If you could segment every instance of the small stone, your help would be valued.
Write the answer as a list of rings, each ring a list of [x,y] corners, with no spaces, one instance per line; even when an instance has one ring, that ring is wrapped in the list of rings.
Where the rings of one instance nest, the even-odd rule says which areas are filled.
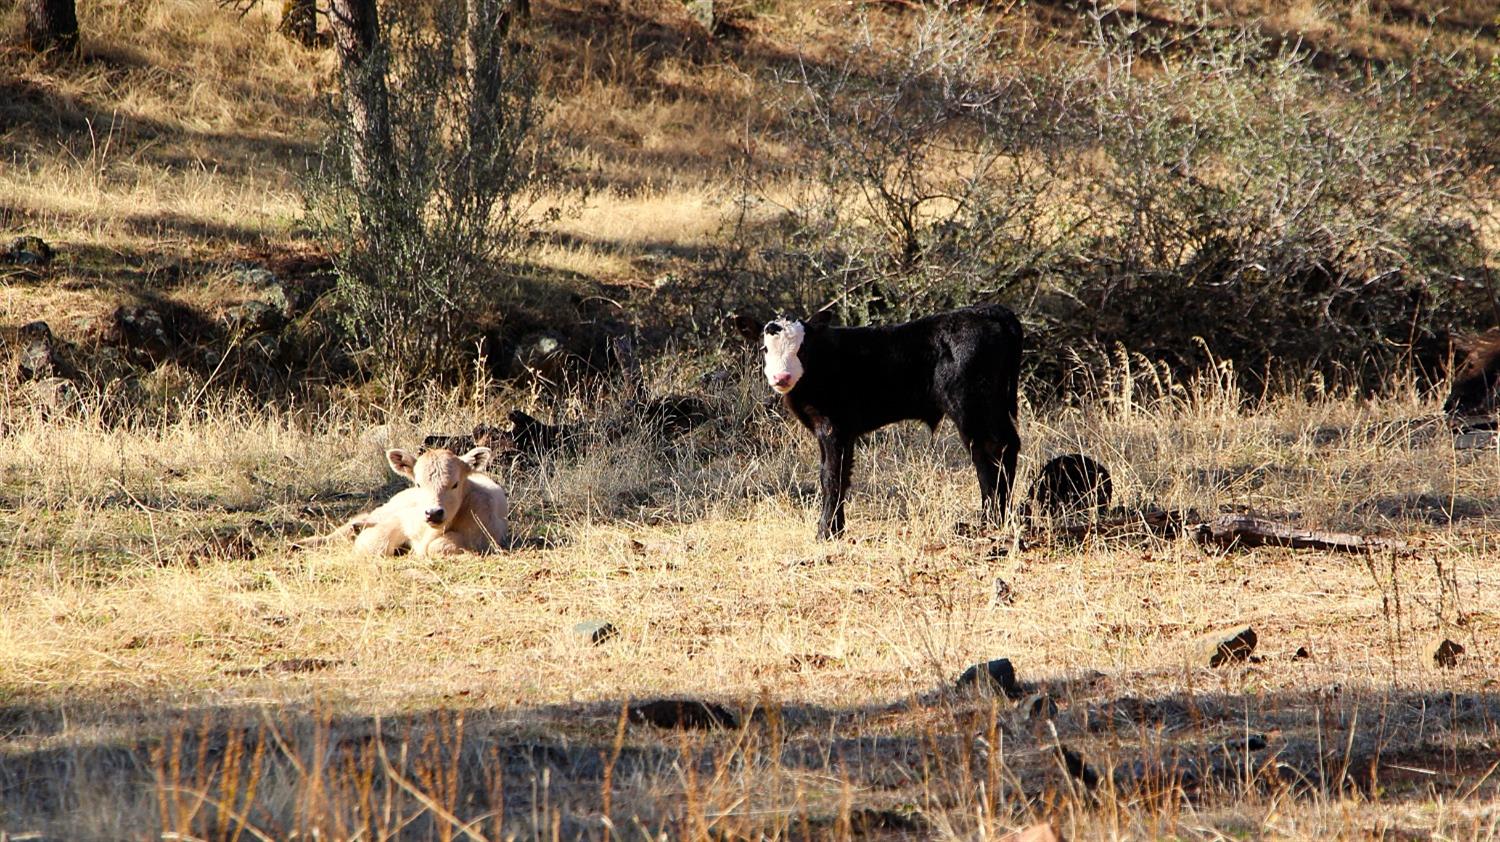
[[[663,699],[632,705],[628,709],[628,717],[632,721],[664,728],[695,729],[732,728],[738,726],[735,716],[722,706],[718,704],[693,700]]]
[[[688,14],[703,27],[711,33],[714,28],[715,12],[713,0],[688,0],[686,7]]]
[[[1024,695],[1024,690],[1017,680],[1012,663],[1006,658],[1000,658],[968,667],[958,679],[956,684],[959,689],[980,685],[982,677],[984,685],[992,689],[997,689],[1010,699],[1019,701]]]
[[[50,245],[37,236],[27,236],[14,237],[0,256],[4,261],[15,265],[38,266],[47,266],[53,260],[54,252]]]
[[[1226,664],[1247,661],[1258,643],[1258,635],[1251,626],[1246,625],[1213,632],[1201,638],[1195,648],[1195,661],[1203,663],[1212,668],[1216,668]]]
[[[1460,656],[1464,653],[1465,649],[1462,645],[1445,637],[1437,636],[1428,641],[1424,648],[1424,659],[1437,667],[1448,669],[1456,667]]]
[[[572,630],[575,636],[587,641],[593,645],[600,645],[617,636],[619,631],[613,624],[605,621],[585,621],[574,625]]]
[[[997,578],[994,583],[995,595],[995,603],[1003,605],[1010,606],[1014,604],[1015,598],[1014,590],[1011,585],[1003,579]]]
[[[267,302],[251,299],[228,308],[224,312],[224,321],[229,328],[247,335],[278,330],[285,325],[285,319],[281,309]]]
[[[1292,656],[1292,660],[1305,660],[1311,658],[1311,653],[1308,647],[1304,646],[1299,646]]]
[[[77,387],[72,381],[58,377],[49,377],[26,384],[25,393],[33,406],[47,416],[65,413],[79,405],[80,395]]]
[[[1268,743],[1265,736],[1253,733],[1224,741],[1221,745],[1221,750],[1227,754],[1242,754],[1246,752],[1253,752],[1265,749]]]
[[[17,333],[22,348],[17,360],[17,373],[20,380],[25,381],[42,380],[60,375],[60,367],[54,344],[53,335],[49,326],[45,321],[34,321],[22,326]]]

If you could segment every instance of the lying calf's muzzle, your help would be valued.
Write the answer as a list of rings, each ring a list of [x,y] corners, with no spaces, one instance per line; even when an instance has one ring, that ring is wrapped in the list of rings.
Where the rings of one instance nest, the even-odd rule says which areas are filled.
[[[445,513],[444,509],[439,507],[427,509],[424,514],[427,522],[434,525],[443,523]]]

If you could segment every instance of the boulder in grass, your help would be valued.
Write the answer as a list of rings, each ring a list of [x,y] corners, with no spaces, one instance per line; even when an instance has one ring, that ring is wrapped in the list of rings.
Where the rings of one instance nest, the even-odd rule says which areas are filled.
[[[16,362],[18,379],[22,381],[37,381],[63,375],[62,365],[58,357],[52,332],[49,325],[44,321],[33,321],[22,326],[18,331],[18,342],[20,349]]]
[[[1018,681],[1012,664],[1006,657],[970,666],[961,674],[956,683],[957,688],[961,690],[971,687],[982,686],[1001,692],[1010,700],[1020,700],[1025,694],[1024,689]]]

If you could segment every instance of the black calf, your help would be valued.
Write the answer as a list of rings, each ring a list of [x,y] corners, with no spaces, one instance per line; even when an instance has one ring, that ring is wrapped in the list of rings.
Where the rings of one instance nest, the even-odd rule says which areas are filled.
[[[916,418],[934,429],[945,415],[954,422],[975,466],[985,521],[992,523],[1004,518],[1021,442],[1017,428],[1019,366],[1023,340],[1021,326],[1013,313],[1001,305],[983,305],[944,313],[893,326],[852,328],[830,327],[827,311],[803,321],[780,319],[764,325],[746,316],[733,317],[733,324],[744,336],[763,343],[766,379],[784,398],[789,411],[818,438],[821,456],[822,508],[817,535],[826,539],[842,533],[854,446],[863,435],[896,421]]]

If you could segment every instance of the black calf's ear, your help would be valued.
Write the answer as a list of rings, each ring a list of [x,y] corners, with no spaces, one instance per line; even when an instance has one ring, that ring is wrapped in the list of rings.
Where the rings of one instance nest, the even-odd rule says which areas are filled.
[[[825,309],[817,312],[802,321],[805,326],[812,327],[822,327],[833,323],[834,319],[834,312],[830,309]]]
[[[732,332],[736,332],[748,341],[759,343],[764,325],[760,321],[745,315],[730,315],[725,318],[726,329]]]

